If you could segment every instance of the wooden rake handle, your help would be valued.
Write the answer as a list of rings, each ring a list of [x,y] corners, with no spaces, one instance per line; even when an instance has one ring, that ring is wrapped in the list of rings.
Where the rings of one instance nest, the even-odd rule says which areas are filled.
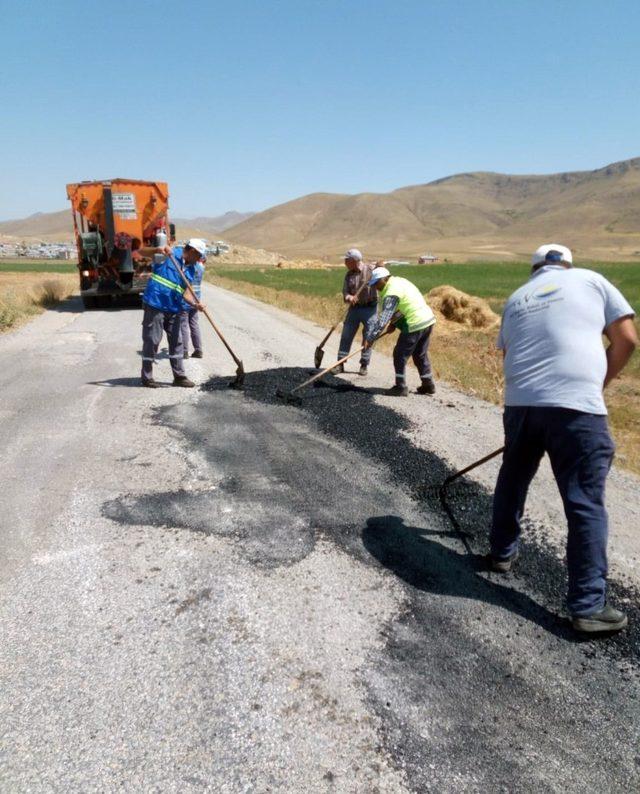
[[[214,330],[233,359],[237,366],[242,367],[242,363],[231,348],[209,313],[207,308],[203,306],[202,312],[206,317]],[[168,255],[173,265],[179,274],[184,284],[186,289],[188,289],[195,301],[199,304],[201,303],[197,296],[196,296],[191,284],[186,277],[172,253],[169,253]]]

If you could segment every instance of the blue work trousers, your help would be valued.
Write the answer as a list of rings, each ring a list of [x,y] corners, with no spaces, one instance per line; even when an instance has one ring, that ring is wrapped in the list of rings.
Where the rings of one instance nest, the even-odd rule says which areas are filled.
[[[377,314],[377,303],[370,306],[354,306],[350,307],[345,318],[339,347],[338,359],[341,359],[349,354],[355,336],[361,323],[363,327],[362,341],[364,345],[365,334],[373,327]],[[371,357],[371,347],[362,353],[360,360],[361,366],[368,367]]]
[[[493,520],[490,539],[492,557],[505,560],[516,552],[521,529],[521,520],[529,485],[545,452],[549,455],[552,468],[562,499],[568,524],[567,554],[568,574],[567,604],[571,614],[576,616],[593,614],[604,606],[606,593],[608,519],[604,504],[606,478],[612,462],[615,448],[608,430],[607,417],[563,408],[507,406],[504,411],[505,451],[496,486],[493,505]]]

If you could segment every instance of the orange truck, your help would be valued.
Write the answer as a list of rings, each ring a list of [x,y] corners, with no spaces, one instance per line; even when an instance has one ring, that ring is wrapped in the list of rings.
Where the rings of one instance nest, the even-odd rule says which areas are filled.
[[[138,251],[141,247],[161,246],[175,239],[175,229],[168,219],[168,183],[126,179],[113,179],[102,181],[88,181],[66,185],[67,196],[71,204],[78,256],[81,295],[85,308],[97,308],[110,304],[115,298],[126,295],[140,296],[144,290],[151,272],[152,262],[141,257]]]

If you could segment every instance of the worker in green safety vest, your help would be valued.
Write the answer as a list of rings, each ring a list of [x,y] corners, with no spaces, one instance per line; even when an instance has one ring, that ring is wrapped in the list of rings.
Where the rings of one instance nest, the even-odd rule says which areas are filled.
[[[407,279],[392,275],[386,267],[378,267],[373,270],[369,285],[377,289],[382,305],[375,325],[366,333],[365,346],[370,347],[378,336],[391,324],[401,331],[393,352],[393,357],[395,372],[395,385],[387,390],[387,394],[394,396],[408,396],[408,388],[406,384],[406,366],[408,359],[412,357],[421,378],[421,385],[416,392],[425,395],[432,395],[436,392],[428,352],[428,347],[436,318],[418,288]]]

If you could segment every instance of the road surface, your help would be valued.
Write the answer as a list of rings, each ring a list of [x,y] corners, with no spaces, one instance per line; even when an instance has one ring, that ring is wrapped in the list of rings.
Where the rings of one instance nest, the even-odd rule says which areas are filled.
[[[226,388],[235,366],[205,326],[206,358],[186,363],[200,389],[139,388],[140,310],[81,311],[75,299],[0,340],[0,451],[3,503],[0,525],[0,791],[313,792],[628,791],[640,788],[640,623],[638,585],[638,479],[617,472],[612,478],[612,598],[629,612],[633,625],[628,633],[607,641],[579,641],[561,613],[566,571],[562,560],[563,526],[548,471],[542,472],[532,495],[530,518],[521,560],[514,574],[501,578],[483,571],[478,558],[484,553],[494,462],[451,489],[451,505],[470,538],[467,552],[437,501],[437,488],[445,475],[501,445],[499,411],[440,385],[436,396],[395,400],[379,394],[390,383],[391,363],[376,354],[368,380],[349,374],[307,392],[301,408],[283,405],[274,391],[305,379],[321,331],[309,322],[206,285],[206,301],[246,364],[246,391]],[[171,381],[165,349],[155,374],[165,384]]]

